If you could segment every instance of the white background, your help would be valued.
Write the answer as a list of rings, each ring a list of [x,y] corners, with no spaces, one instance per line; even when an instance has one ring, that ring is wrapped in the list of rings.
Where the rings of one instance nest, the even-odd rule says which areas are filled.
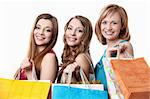
[[[99,16],[100,11],[104,6],[108,4],[113,3],[117,4],[125,8],[127,12],[129,20],[129,29],[131,36],[131,42],[133,46],[134,50],[135,58],[141,57],[145,57],[146,61],[150,63],[150,13],[150,5],[149,0],[93,0],[73,0],[75,1],[67,0],[26,0],[22,1],[18,0],[10,1],[12,0],[6,0],[4,1],[0,1],[0,57],[0,77],[7,78],[12,78],[15,72],[26,55],[28,49],[30,34],[32,27],[36,17],[40,14],[43,13],[49,13],[57,17],[59,24],[59,33],[57,42],[55,47],[54,48],[55,51],[59,60],[59,64],[61,61],[61,55],[63,48],[63,40],[62,40],[64,32],[64,26],[68,20],[72,17],[76,15],[81,15],[86,17],[91,21],[93,26],[93,31],[95,27],[95,24]],[[96,64],[99,60],[105,49],[105,46],[101,45],[97,39],[94,31],[93,35],[90,48],[91,56],[92,54],[93,63]]]

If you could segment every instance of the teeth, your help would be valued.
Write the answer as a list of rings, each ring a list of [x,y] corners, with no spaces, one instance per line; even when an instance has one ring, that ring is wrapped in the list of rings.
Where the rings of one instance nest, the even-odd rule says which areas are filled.
[[[69,41],[75,41],[77,39],[73,38],[69,38]]]
[[[105,32],[106,34],[111,35],[114,33],[112,32]]]
[[[36,37],[37,39],[42,40],[45,38],[41,37],[37,36],[39,37]]]

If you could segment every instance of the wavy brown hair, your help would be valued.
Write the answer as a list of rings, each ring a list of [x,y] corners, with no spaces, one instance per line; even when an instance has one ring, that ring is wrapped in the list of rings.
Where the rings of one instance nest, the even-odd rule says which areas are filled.
[[[66,33],[66,31],[71,20],[75,18],[79,20],[83,26],[84,27],[83,31],[84,29],[84,35],[83,33],[82,39],[79,45],[76,46],[72,49],[69,47],[67,43],[65,37],[65,33],[64,36],[63,40],[65,45],[64,46],[62,57],[62,62],[65,66],[65,64],[69,64],[73,62],[74,62],[74,61],[76,57],[79,53],[84,53],[84,52],[89,50],[89,46],[92,36],[93,31],[92,29],[92,25],[90,21],[86,18],[82,16],[76,16],[72,18],[67,22],[64,29]]]
[[[62,58],[62,62],[61,66],[62,68],[59,73],[58,75],[61,75],[63,71],[66,67],[68,65],[74,62],[76,57],[81,53],[83,53],[88,52],[90,55],[89,51],[89,47],[93,32],[92,25],[90,21],[90,20],[85,17],[78,15],[73,17],[66,23],[66,24],[64,28],[64,32],[65,32],[66,32],[67,29],[69,24],[72,19],[78,19],[81,23],[83,25],[83,29],[84,33],[82,36],[80,44],[79,43],[76,47],[75,45],[72,49],[69,45],[68,47],[68,45],[65,38],[65,33],[64,33],[63,41],[64,41],[64,47],[63,52],[61,58]],[[58,79],[60,79],[59,77]]]
[[[33,26],[33,28],[31,32],[31,36],[30,41],[28,55],[29,59],[32,59],[34,61],[36,69],[39,71],[40,70],[41,62],[43,58],[45,55],[46,54],[51,51],[55,44],[57,40],[58,32],[58,23],[56,17],[53,16],[49,14],[45,13],[43,14],[42,14],[37,17]],[[53,26],[52,31],[52,38],[49,42],[46,47],[42,52],[38,53],[37,52],[37,46],[34,39],[34,35],[33,33],[36,27],[37,22],[41,19],[46,19],[51,21]]]
[[[104,45],[105,45],[107,44],[106,39],[102,34],[101,29],[101,24],[103,19],[107,16],[111,14],[111,15],[117,12],[120,16],[121,18],[121,25],[122,25],[119,35],[119,39],[127,40],[128,41],[130,40],[130,36],[128,26],[128,17],[126,12],[124,8],[115,4],[111,4],[106,6],[102,9],[101,14],[96,24],[95,28],[95,32],[99,41]]]

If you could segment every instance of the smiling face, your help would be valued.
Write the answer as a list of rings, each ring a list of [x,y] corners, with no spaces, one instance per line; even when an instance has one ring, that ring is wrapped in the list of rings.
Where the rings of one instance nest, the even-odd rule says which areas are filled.
[[[82,39],[82,35],[84,34],[84,28],[80,21],[78,19],[74,18],[69,22],[69,23],[65,32],[65,38],[68,45],[72,47],[76,46],[80,44]]]
[[[121,18],[119,14],[120,13],[115,12],[117,13],[107,15],[102,21],[101,24],[101,28],[102,34],[106,39],[107,40],[111,40],[109,41],[113,40],[118,39],[119,34],[121,29]]]
[[[46,44],[48,44],[52,37],[52,32],[53,26],[51,21],[47,19],[40,19],[37,23],[36,25],[33,34],[34,32],[34,37],[36,45],[41,46],[46,46]]]

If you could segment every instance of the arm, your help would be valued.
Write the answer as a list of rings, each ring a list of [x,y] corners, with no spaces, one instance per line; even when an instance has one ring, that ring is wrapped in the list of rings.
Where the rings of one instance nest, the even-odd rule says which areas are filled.
[[[42,62],[41,63],[40,79],[41,80],[51,80],[49,81],[54,82],[56,77],[58,68],[58,64],[55,54],[51,53],[47,53],[43,58]]]
[[[131,44],[132,43],[125,41],[127,42],[120,43],[117,45],[107,49],[107,51],[106,56],[110,58],[111,57],[125,58],[132,58],[134,55],[133,48]]]
[[[86,53],[81,53],[83,54],[79,54],[76,58],[75,60],[77,63],[83,70],[87,77],[88,79],[89,77],[90,68],[91,62],[90,64],[86,56],[84,54]]]
[[[78,66],[80,66],[83,70],[85,74],[87,77],[88,79],[89,77],[90,68],[91,62],[90,64],[87,58],[84,54],[83,52],[83,54],[79,54],[76,58],[74,63],[70,64],[64,69],[64,73],[67,73],[75,71],[75,68]]]

